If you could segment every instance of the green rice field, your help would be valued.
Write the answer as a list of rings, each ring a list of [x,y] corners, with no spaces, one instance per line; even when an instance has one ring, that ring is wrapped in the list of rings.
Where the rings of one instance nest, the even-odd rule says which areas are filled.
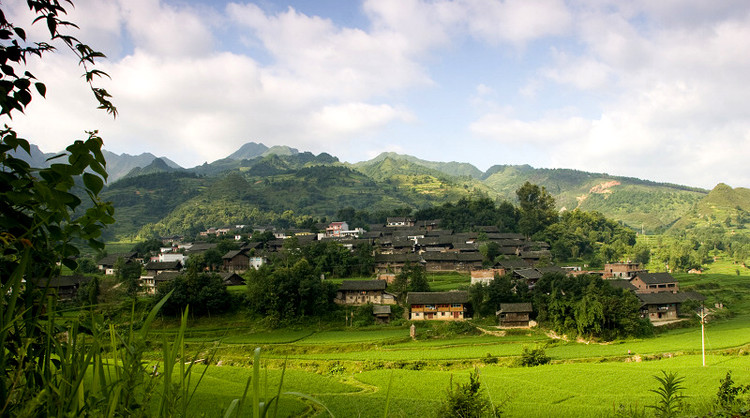
[[[649,390],[659,387],[655,376],[668,371],[682,377],[688,416],[704,416],[715,399],[720,380],[730,371],[736,384],[750,384],[750,273],[735,274],[731,263],[716,263],[703,275],[676,275],[682,289],[703,292],[710,308],[718,301],[726,306],[705,324],[706,367],[702,365],[700,324],[694,321],[672,329],[662,329],[652,338],[618,340],[613,342],[575,341],[553,337],[542,329],[500,331],[485,322],[476,323],[487,332],[451,333],[439,325],[418,323],[416,341],[409,337],[409,323],[355,328],[329,324],[300,325],[292,328],[268,329],[240,317],[195,320],[186,337],[188,351],[201,351],[216,346],[215,356],[193,400],[196,415],[221,416],[232,400],[241,397],[251,371],[250,365],[254,347],[261,347],[269,393],[275,393],[283,366],[286,370],[282,391],[305,393],[321,403],[336,417],[383,417],[388,404],[387,417],[434,417],[451,383],[467,382],[471,370],[478,369],[482,386],[495,404],[502,404],[503,415],[515,417],[582,417],[650,415],[657,396]],[[285,395],[279,407],[279,416],[329,416],[323,407],[294,395]],[[543,347],[553,362],[543,366],[519,367],[517,361],[524,347]],[[444,275],[432,278],[431,286],[447,289],[466,286],[466,275]],[[169,323],[163,323],[155,334],[170,336],[175,332]]]

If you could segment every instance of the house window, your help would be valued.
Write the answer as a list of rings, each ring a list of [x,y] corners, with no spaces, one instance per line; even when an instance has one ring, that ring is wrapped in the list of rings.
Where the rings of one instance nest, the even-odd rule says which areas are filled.
[[[425,309],[434,310],[435,310],[435,308],[436,310],[435,305],[426,304],[428,305],[425,305]]]
[[[457,303],[451,304],[451,307],[454,308],[462,308],[463,306],[464,305]]]

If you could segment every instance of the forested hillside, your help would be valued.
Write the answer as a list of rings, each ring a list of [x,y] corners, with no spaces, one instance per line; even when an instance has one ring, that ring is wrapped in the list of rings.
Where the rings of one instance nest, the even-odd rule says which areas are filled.
[[[105,198],[112,200],[118,212],[118,224],[108,234],[118,236],[188,233],[212,226],[235,224],[264,224],[293,225],[314,223],[323,218],[331,220],[343,209],[373,213],[400,210],[403,214],[474,196],[516,203],[515,191],[527,181],[544,187],[554,197],[557,209],[563,211],[578,208],[587,211],[596,211],[633,229],[650,233],[662,231],[673,226],[684,227],[697,219],[713,217],[725,221],[727,216],[735,216],[736,208],[750,209],[750,190],[736,189],[730,198],[721,186],[710,195],[704,190],[690,187],[567,169],[537,169],[527,165],[497,165],[483,173],[470,164],[431,162],[393,153],[384,153],[371,160],[355,164],[342,163],[334,156],[324,153],[318,155],[278,146],[269,148],[262,144],[248,143],[227,158],[188,169],[175,168],[171,162],[153,159],[146,165],[131,170],[127,179],[110,184],[104,193]]]

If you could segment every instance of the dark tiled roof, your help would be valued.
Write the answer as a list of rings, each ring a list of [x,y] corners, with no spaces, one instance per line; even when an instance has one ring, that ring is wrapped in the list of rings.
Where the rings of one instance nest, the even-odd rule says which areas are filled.
[[[702,301],[706,299],[702,294],[695,292],[682,292],[678,293],[662,292],[657,293],[647,293],[637,294],[637,296],[643,305],[678,303],[682,303],[688,300]]]
[[[167,262],[150,262],[146,264],[145,269],[148,270],[179,270],[183,267],[180,261],[169,261]]]
[[[238,255],[243,253],[245,251],[243,250],[233,250],[228,252],[221,258],[225,259],[229,259],[230,260]]]
[[[91,277],[75,275],[70,276],[63,276],[53,277],[48,280],[44,278],[38,279],[33,279],[33,281],[37,286],[44,287],[54,288],[73,287],[89,283],[92,279]]]
[[[99,265],[109,266],[113,266],[118,259],[122,258],[126,260],[131,260],[136,256],[136,252],[129,252],[125,253],[114,253],[106,256],[100,259],[97,263]]]
[[[181,275],[183,273],[177,272],[163,272],[156,274],[154,277],[154,281],[157,282],[163,282],[170,281]]]
[[[210,243],[200,242],[198,243],[194,243],[190,248],[185,251],[186,254],[192,254],[201,253],[206,251],[210,249],[216,248],[217,244],[215,243]]]
[[[385,280],[345,280],[340,284],[339,290],[346,291],[358,291],[381,290],[385,290],[387,283]]]
[[[516,260],[503,260],[498,263],[499,266],[504,268],[507,270],[526,269],[530,267],[528,263],[522,260]]]
[[[468,293],[464,291],[451,291],[449,292],[409,292],[407,295],[408,304],[437,304],[468,303]]]
[[[633,291],[637,290],[637,287],[631,284],[629,280],[625,279],[615,279],[613,280],[606,280],[604,281],[613,287],[618,288],[625,289],[623,290]]]
[[[540,273],[545,274],[549,273],[554,274],[560,274],[567,275],[568,271],[558,266],[547,266],[545,267],[537,267],[537,269]]]
[[[221,278],[224,284],[227,285],[235,283],[244,284],[245,282],[244,278],[238,274],[236,273],[229,272],[225,272],[223,273],[218,273],[218,274]]]
[[[531,303],[500,303],[500,309],[497,313],[515,313],[532,312],[533,310]]]
[[[641,279],[645,283],[649,285],[672,283],[678,282],[668,273],[639,273],[636,277]]]
[[[409,262],[416,263],[420,261],[419,254],[407,253],[409,254],[375,254],[375,263],[402,263]]]
[[[529,280],[539,279],[543,276],[542,275],[539,271],[533,268],[528,268],[524,269],[516,269],[515,268],[514,273],[519,275],[523,278]]]

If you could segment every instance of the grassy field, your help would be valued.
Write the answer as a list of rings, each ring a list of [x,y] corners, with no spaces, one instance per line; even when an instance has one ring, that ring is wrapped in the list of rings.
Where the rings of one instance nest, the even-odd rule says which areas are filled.
[[[705,274],[676,274],[682,290],[695,290],[705,294],[709,308],[719,301],[725,305],[706,325],[707,366],[702,368],[700,324],[694,321],[673,329],[662,329],[652,338],[632,339],[603,343],[594,341],[580,342],[552,338],[543,329],[514,330],[501,335],[480,332],[454,333],[444,324],[417,323],[417,341],[409,338],[409,324],[355,328],[329,323],[304,323],[283,329],[266,329],[263,324],[238,314],[192,320],[187,339],[188,351],[207,351],[217,345],[216,358],[195,396],[195,413],[219,417],[232,400],[241,396],[250,373],[250,360],[255,347],[262,346],[262,357],[269,370],[267,380],[272,393],[280,377],[282,364],[287,368],[282,391],[305,393],[320,401],[337,417],[382,417],[387,400],[389,417],[434,416],[451,382],[466,382],[471,369],[478,368],[483,386],[494,402],[503,404],[507,416],[612,416],[620,409],[631,414],[655,403],[656,395],[648,391],[659,386],[654,377],[665,371],[677,373],[684,381],[686,399],[691,408],[689,415],[705,415],[709,404],[714,400],[721,379],[731,370],[736,383],[750,385],[750,272],[728,262],[719,260],[708,267]],[[280,405],[280,416],[325,416],[323,408],[289,394]],[[524,347],[544,346],[552,364],[528,368],[516,366]],[[433,290],[462,288],[468,285],[468,276],[459,274],[428,275]],[[156,337],[174,335],[176,324],[168,320],[157,321]],[[487,331],[498,331],[486,322],[477,323]]]

